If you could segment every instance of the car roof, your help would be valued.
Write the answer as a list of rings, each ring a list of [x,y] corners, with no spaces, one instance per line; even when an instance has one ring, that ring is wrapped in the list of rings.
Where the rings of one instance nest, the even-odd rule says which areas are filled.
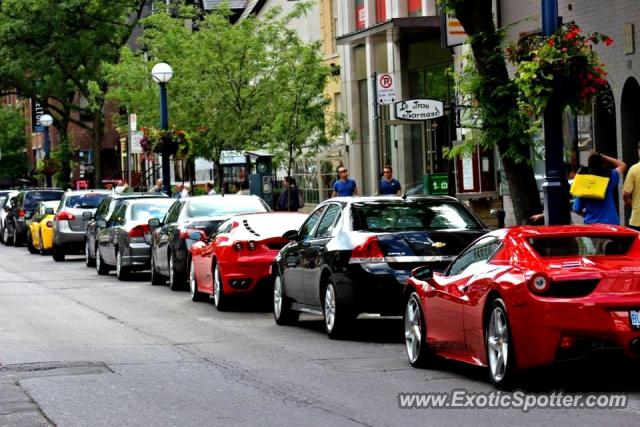
[[[370,202],[393,201],[412,200],[410,201],[419,200],[439,201],[446,202],[461,202],[457,199],[450,196],[439,196],[417,195],[407,195],[406,197],[401,195],[380,195],[378,196],[360,196],[338,197],[325,200],[325,202],[336,201],[349,203],[358,202]]]
[[[109,196],[113,199],[126,199],[147,198],[170,198],[166,194],[162,193],[144,192],[136,192],[132,193],[113,193]]]
[[[135,198],[124,201],[129,205],[141,204],[146,202],[153,201],[158,201],[167,202],[167,205],[173,204],[175,201],[174,199],[165,197],[160,197],[154,198],[150,197],[147,197],[143,198]]]
[[[65,192],[65,196],[69,195],[71,196],[87,194],[108,194],[111,192],[108,190],[100,189],[97,189],[93,190],[77,190],[67,191]]]

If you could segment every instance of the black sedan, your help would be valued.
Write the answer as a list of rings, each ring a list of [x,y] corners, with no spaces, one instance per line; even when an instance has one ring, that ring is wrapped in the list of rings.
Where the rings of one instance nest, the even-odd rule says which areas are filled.
[[[165,198],[169,197],[162,193],[115,193],[107,195],[98,206],[94,214],[90,212],[86,212],[81,215],[87,222],[85,232],[84,244],[85,262],[88,267],[95,267],[97,248],[97,236],[101,229],[97,223],[102,220],[106,221],[126,200],[156,198]]]
[[[96,255],[96,269],[99,275],[105,275],[115,266],[117,276],[119,280],[127,280],[131,271],[148,270],[150,255],[150,232],[148,222],[151,218],[163,217],[173,202],[170,198],[152,198],[150,199],[137,199],[125,201],[112,215],[108,221],[102,220],[98,221],[100,229],[97,239],[98,249]]]
[[[330,199],[319,205],[299,230],[291,230],[282,236],[292,241],[280,251],[274,266],[274,317],[278,324],[294,323],[301,312],[324,314],[326,330],[331,339],[342,335],[350,322],[362,313],[376,313],[384,315],[402,315],[404,308],[404,287],[412,269],[422,265],[430,265],[434,271],[443,271],[454,258],[470,243],[488,231],[476,215],[456,199],[449,197],[411,197],[388,196],[384,197],[347,197]]]
[[[162,223],[152,224],[151,273],[151,281],[153,285],[159,285],[164,283],[164,277],[168,276],[170,289],[174,291],[188,288],[188,268],[190,264],[190,244],[189,235],[195,231],[200,231],[206,236],[221,223],[233,215],[250,213],[269,212],[269,207],[262,199],[256,196],[244,195],[211,195],[178,199],[170,209]],[[154,224],[158,228],[153,232]]]

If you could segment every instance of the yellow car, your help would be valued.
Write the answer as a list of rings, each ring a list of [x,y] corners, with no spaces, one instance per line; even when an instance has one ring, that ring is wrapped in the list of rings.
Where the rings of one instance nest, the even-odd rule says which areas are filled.
[[[58,199],[53,201],[43,201],[39,202],[32,217],[28,222],[27,237],[27,246],[30,253],[34,254],[39,253],[43,255],[47,254],[52,249],[53,235],[53,221],[55,217],[55,212],[60,202]]]

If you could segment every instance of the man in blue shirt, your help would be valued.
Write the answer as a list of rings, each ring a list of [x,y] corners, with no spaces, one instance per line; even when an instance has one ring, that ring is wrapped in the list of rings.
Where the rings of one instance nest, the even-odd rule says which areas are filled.
[[[344,166],[340,166],[338,169],[339,178],[334,184],[333,192],[332,197],[358,196],[358,192],[356,182],[352,179],[348,178],[348,171]]]
[[[379,195],[395,195],[400,194],[401,190],[401,186],[398,180],[394,179],[392,176],[392,169],[390,165],[385,165],[383,169],[383,176],[379,184]]]

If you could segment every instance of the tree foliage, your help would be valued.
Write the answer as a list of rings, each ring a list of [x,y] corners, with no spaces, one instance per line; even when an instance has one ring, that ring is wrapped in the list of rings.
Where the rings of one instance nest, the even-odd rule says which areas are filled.
[[[141,40],[146,50],[144,54],[135,54],[128,48],[123,48],[120,64],[109,68],[109,75],[114,86],[110,96],[138,114],[138,123],[149,128],[159,122],[159,90],[150,77],[151,68],[158,62],[168,62],[174,70],[174,76],[168,84],[169,120],[173,126],[188,131],[193,140],[192,155],[218,161],[221,149],[267,149],[290,165],[293,158],[312,152],[329,143],[329,134],[345,127],[341,116],[332,116],[330,129],[325,128],[325,109],[329,101],[323,97],[323,90],[331,70],[322,64],[318,44],[304,44],[288,25],[291,20],[307,12],[310,3],[299,3],[292,13],[284,15],[277,6],[259,19],[251,16],[234,24],[229,23],[229,10],[223,7],[203,16],[198,16],[193,8],[185,7],[155,14],[144,20],[145,30]],[[192,21],[194,28],[184,24]]]
[[[26,138],[25,129],[26,123],[23,116],[24,112],[19,106],[0,106],[0,178],[11,178],[22,177],[28,170],[27,159],[25,155]]]

